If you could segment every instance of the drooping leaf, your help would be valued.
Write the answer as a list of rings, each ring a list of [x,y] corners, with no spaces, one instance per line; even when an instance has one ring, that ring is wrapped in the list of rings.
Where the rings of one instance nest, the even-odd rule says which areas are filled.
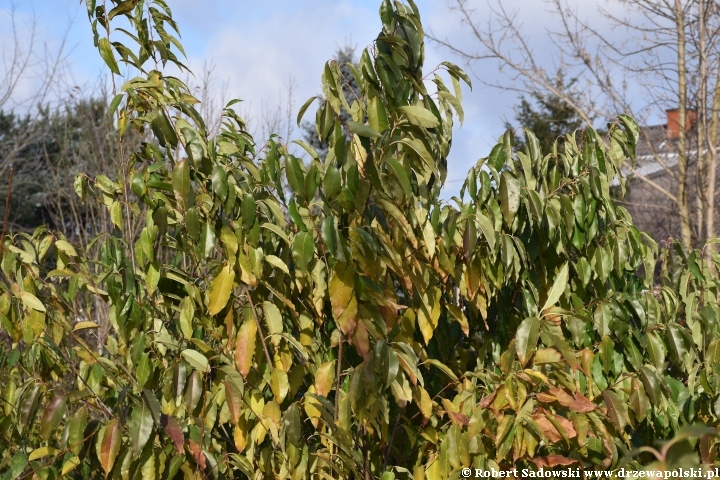
[[[196,350],[184,349],[181,354],[184,359],[195,369],[200,372],[206,372],[208,367],[208,360],[203,354]]]
[[[149,409],[143,402],[135,405],[130,415],[130,419],[128,423],[129,427],[129,438],[132,455],[135,459],[139,456],[149,439],[153,428],[153,421],[151,413]]]
[[[520,363],[524,366],[533,354],[539,338],[540,324],[539,318],[535,317],[530,317],[523,320],[517,330],[515,346]]]
[[[47,405],[42,415],[40,422],[40,435],[43,441],[47,441],[50,436],[57,427],[65,414],[67,403],[66,396],[61,394],[55,396]]]
[[[117,419],[112,419],[101,431],[101,441],[98,442],[99,447],[98,456],[101,466],[105,472],[106,477],[112,469],[121,445],[121,433],[119,424]]]
[[[554,305],[560,298],[563,294],[567,285],[569,272],[569,264],[566,262],[559,270],[556,277],[547,293],[547,299],[541,310],[544,311]]]
[[[110,43],[105,37],[99,39],[98,46],[100,54],[106,64],[115,75],[121,75]]]
[[[208,311],[210,315],[215,315],[225,308],[232,292],[232,288],[235,278],[235,272],[232,265],[230,263],[226,263],[213,280],[211,286],[209,293]]]
[[[398,108],[398,111],[404,114],[411,123],[418,126],[428,128],[433,128],[439,126],[440,123],[435,115],[425,108],[420,106],[403,106]]]
[[[235,353],[235,359],[237,367],[243,378],[247,378],[252,366],[255,349],[256,335],[257,329],[254,320],[246,320],[239,329],[236,340]]]

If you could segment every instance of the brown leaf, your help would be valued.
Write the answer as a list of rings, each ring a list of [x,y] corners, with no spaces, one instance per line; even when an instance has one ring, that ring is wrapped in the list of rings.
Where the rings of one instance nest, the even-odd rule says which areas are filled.
[[[559,455],[548,455],[548,456],[532,458],[530,460],[539,468],[549,468],[554,467],[559,465],[566,466],[578,463],[580,461],[572,459]]]
[[[161,418],[161,424],[166,433],[173,441],[176,449],[179,455],[183,453],[184,439],[183,433],[181,428],[177,422],[174,417],[162,413]]]
[[[203,472],[206,468],[206,458],[200,446],[192,440],[189,440],[189,447],[192,454],[196,462]]]
[[[556,428],[544,413],[537,413],[531,416],[542,430],[544,434],[551,442],[555,443],[561,441],[563,438]],[[566,432],[569,438],[574,438],[577,434],[573,425],[570,421],[563,417],[555,415],[554,418]]]
[[[448,411],[449,412],[447,412],[450,418],[453,423],[462,426],[468,426],[469,424],[469,420],[467,416],[461,413]]]
[[[487,409],[494,399],[497,394],[497,390],[496,390],[488,396],[483,399],[479,404],[479,407],[484,408],[482,409]]]
[[[574,395],[570,395],[570,393],[563,389],[555,388],[551,388],[546,394],[538,394],[538,400],[545,403],[549,403],[553,400],[548,400],[548,398],[553,397],[562,405],[569,408],[573,411],[579,413],[586,413],[594,410],[598,407],[594,403],[590,401],[577,390]]]
[[[458,412],[458,408],[449,400],[444,398],[443,397],[442,402],[446,412],[453,423],[457,425],[464,426],[469,426],[469,418],[462,413]]]

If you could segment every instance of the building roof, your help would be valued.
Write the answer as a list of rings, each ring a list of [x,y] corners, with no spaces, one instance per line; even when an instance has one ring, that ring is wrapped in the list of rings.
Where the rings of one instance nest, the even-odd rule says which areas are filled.
[[[661,164],[657,161],[657,157],[662,158],[666,168],[672,168],[676,166],[678,161],[677,150],[677,139],[667,139],[667,125],[656,125],[652,126],[641,127],[640,138],[636,150],[636,161],[634,174],[649,177],[665,170]]]

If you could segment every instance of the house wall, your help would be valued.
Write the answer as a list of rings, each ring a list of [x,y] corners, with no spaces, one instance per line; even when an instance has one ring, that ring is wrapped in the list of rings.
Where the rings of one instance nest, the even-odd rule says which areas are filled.
[[[653,187],[638,179],[629,179],[627,183],[627,191],[625,197],[616,202],[628,209],[637,228],[648,233],[657,243],[671,238],[679,239],[681,235],[681,224],[677,204]],[[651,176],[651,180],[674,195],[677,194],[677,181],[663,170]],[[688,181],[691,215],[697,218],[697,198],[696,177],[692,176]],[[720,202],[716,197],[715,206],[716,218],[715,222],[716,234],[720,232]],[[697,232],[693,232],[693,242],[697,248],[702,246],[697,243]],[[720,178],[716,183],[716,191],[720,193]]]

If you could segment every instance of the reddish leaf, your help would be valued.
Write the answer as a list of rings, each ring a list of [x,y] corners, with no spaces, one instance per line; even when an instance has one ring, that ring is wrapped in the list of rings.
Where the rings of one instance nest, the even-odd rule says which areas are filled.
[[[532,415],[532,417],[542,430],[544,435],[553,443],[561,441],[563,437],[552,422],[547,417],[545,413],[539,413]],[[577,434],[572,422],[561,416],[556,415],[552,418],[566,431],[568,438],[574,438]]]
[[[483,399],[479,404],[479,407],[484,409],[488,408],[494,399],[497,393],[497,390],[496,390],[488,396]]]
[[[468,426],[469,424],[469,420],[467,416],[461,413],[448,411],[449,412],[447,412],[452,422],[455,424],[463,426]]]
[[[49,402],[42,415],[40,423],[40,436],[45,442],[57,427],[65,413],[67,403],[64,395],[57,395]]]
[[[107,476],[111,471],[118,453],[121,439],[120,436],[120,430],[117,419],[114,419],[109,422],[105,428],[99,457],[100,463]]]
[[[192,440],[189,440],[189,447],[194,459],[203,472],[206,468],[206,458],[200,446]]]
[[[538,401],[545,403],[551,403],[555,401],[577,413],[586,413],[595,410],[597,406],[585,397],[577,390],[574,395],[572,395],[564,389],[556,388],[551,388],[548,392],[540,393],[537,396]]]
[[[163,414],[161,416],[161,423],[162,427],[167,435],[173,440],[175,447],[179,455],[183,454],[184,438],[182,430],[177,422],[174,417]]]
[[[229,381],[225,381],[226,400],[234,425],[237,425],[240,415],[242,408],[242,396],[233,385]]]

